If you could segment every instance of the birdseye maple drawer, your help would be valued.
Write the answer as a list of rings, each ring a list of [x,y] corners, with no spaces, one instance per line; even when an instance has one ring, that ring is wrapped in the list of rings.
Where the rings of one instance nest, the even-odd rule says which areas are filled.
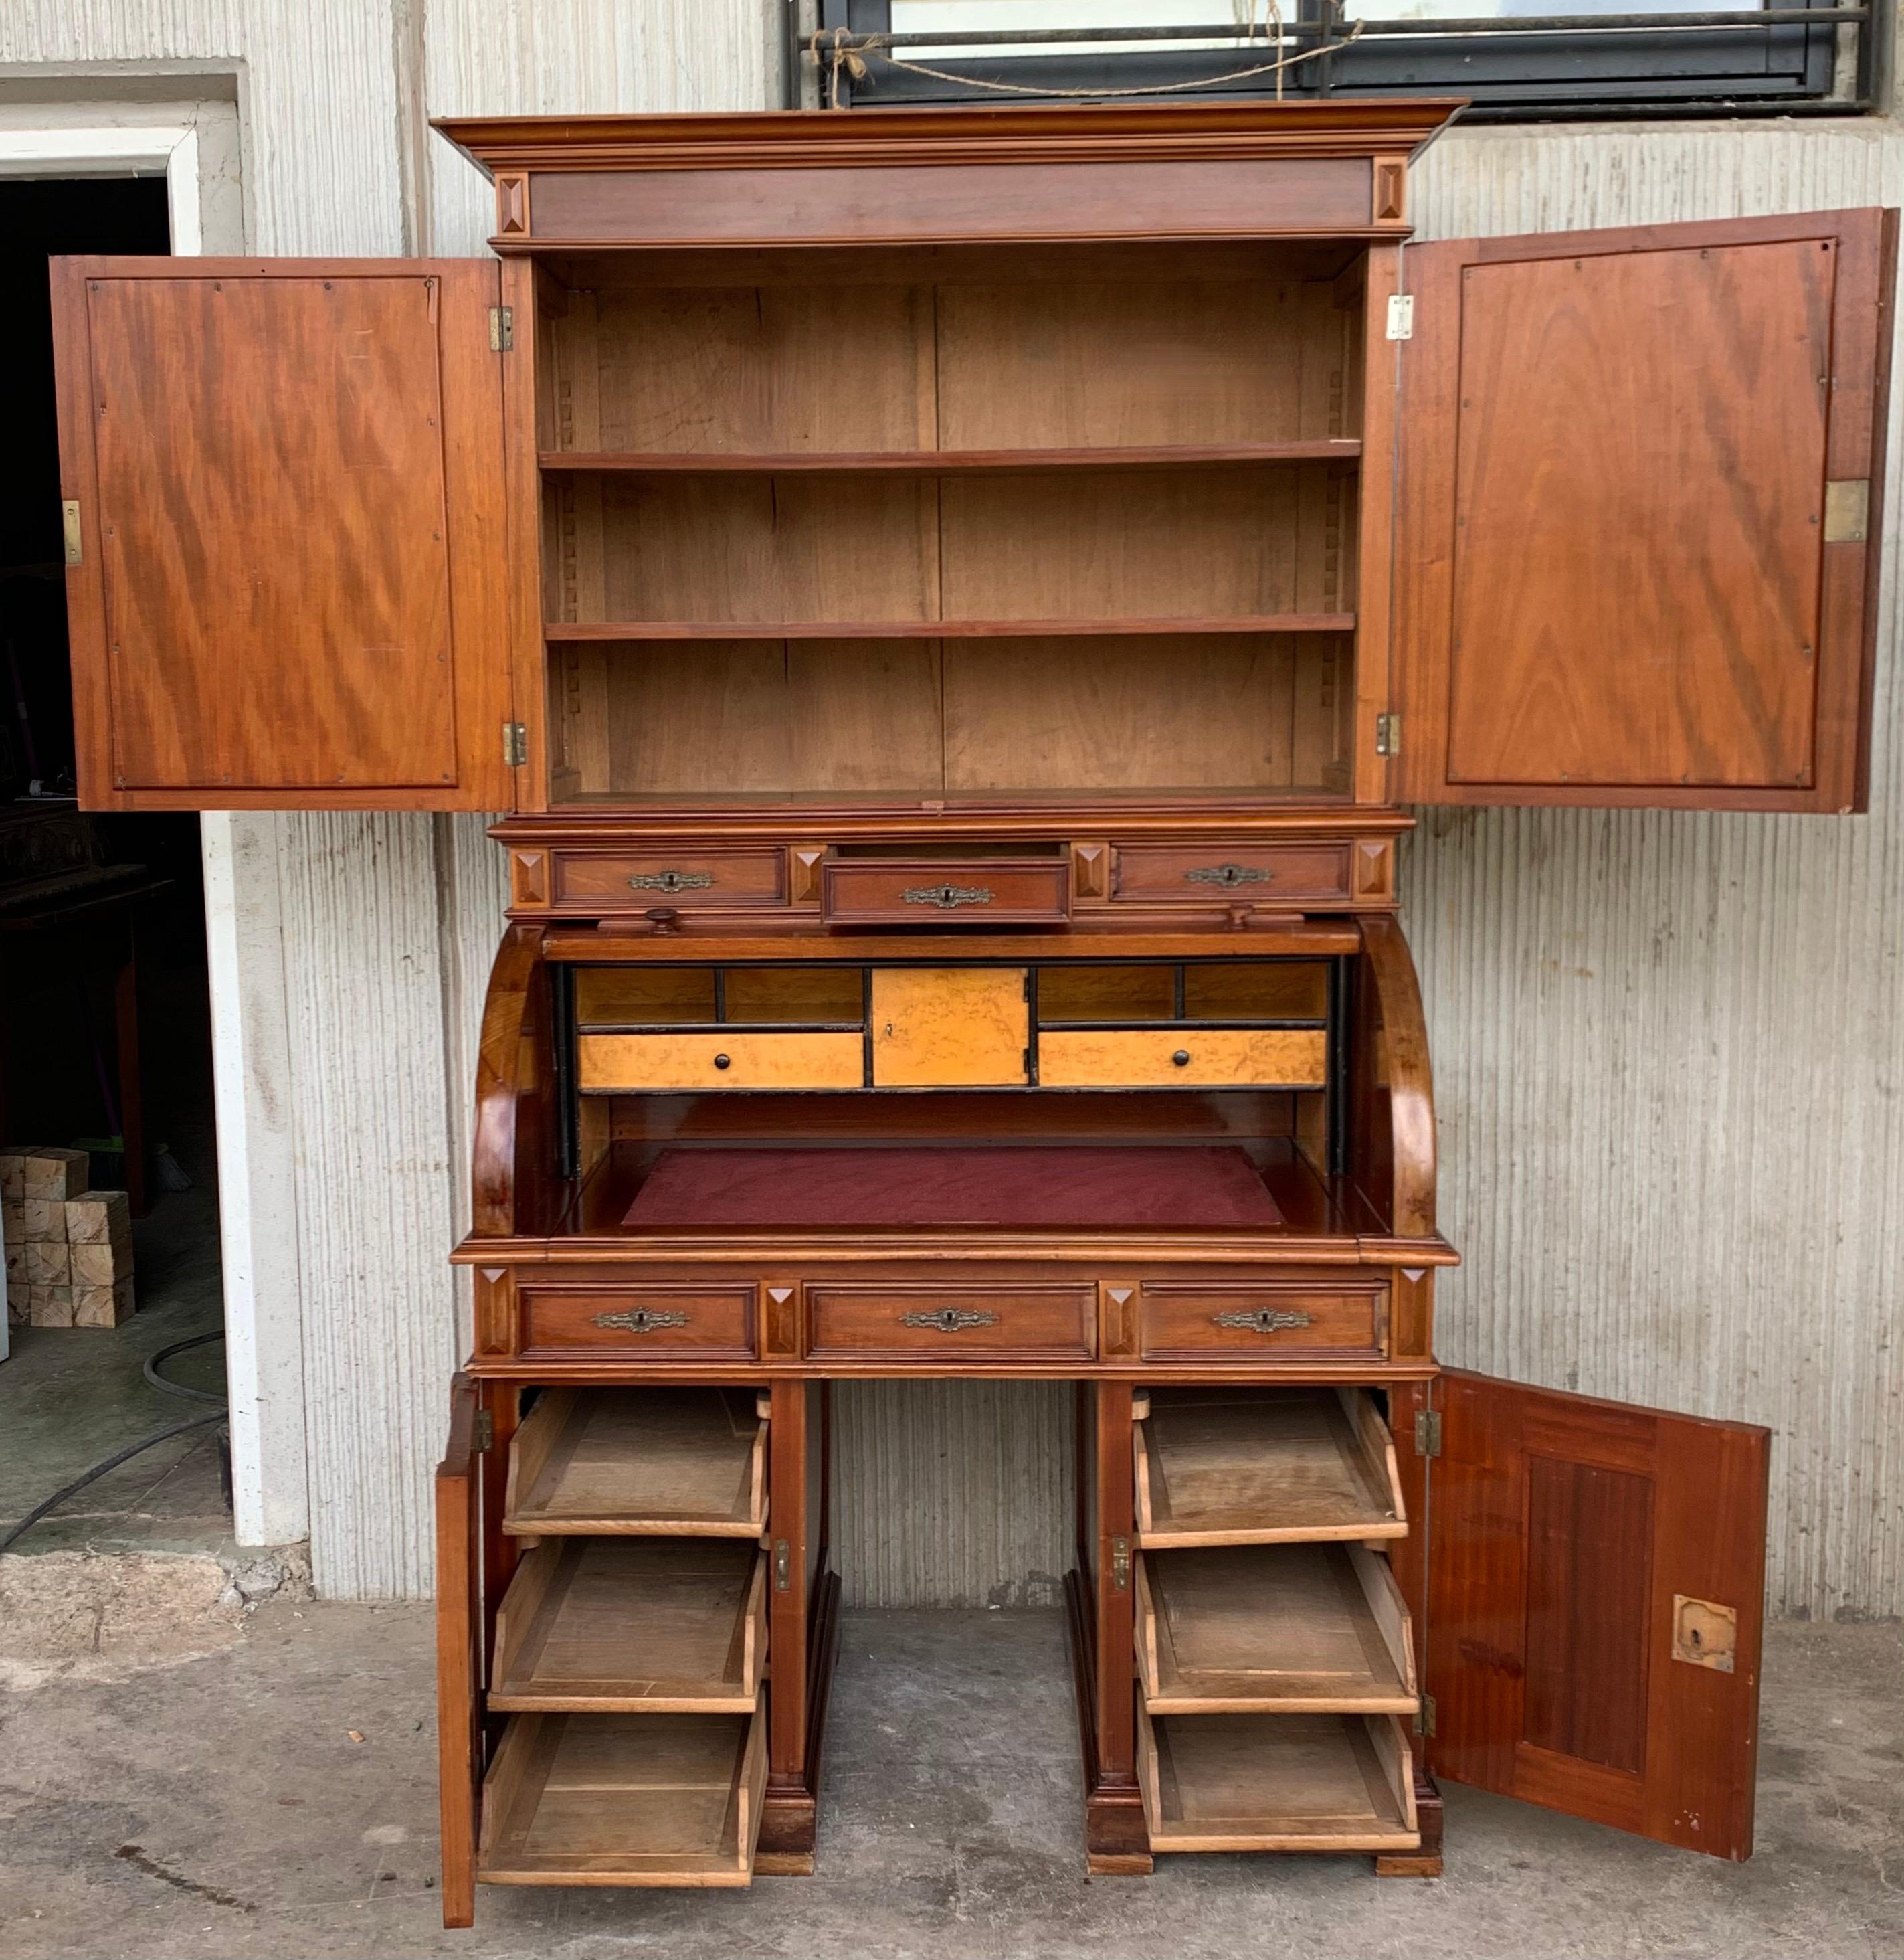
[[[1092,1358],[1095,1349],[1095,1292],[1092,1287],[1031,1284],[1006,1287],[892,1287],[868,1284],[818,1284],[807,1288],[808,1357],[947,1363],[962,1360],[1073,1361]]]
[[[567,1355],[600,1359],[752,1360],[757,1357],[756,1289],[750,1285],[644,1285],[633,1272],[627,1286],[521,1281],[518,1287],[519,1353],[529,1358]]]
[[[1382,1360],[1387,1345],[1387,1289],[1378,1282],[1352,1289],[1187,1283],[1145,1284],[1140,1290],[1139,1353],[1146,1361],[1260,1360],[1275,1363]]]
[[[1352,896],[1350,845],[1342,844],[1240,847],[1129,845],[1115,846],[1109,895],[1113,900],[1205,904],[1228,898],[1264,905],[1347,902]]]
[[[1068,856],[1022,858],[828,859],[822,868],[822,917],[827,923],[840,924],[1063,924],[1070,915],[1070,868]]]
[[[577,1039],[579,1087],[585,1093],[741,1090],[856,1090],[864,1085],[865,1053],[863,1036],[857,1031],[755,1032],[735,1030],[699,1033],[661,1032],[583,1035]]]
[[[1039,1082],[1046,1087],[1268,1087],[1292,1088],[1321,1087],[1326,1080],[1326,1035],[1322,1030],[1207,1029],[1181,1025],[1141,1029],[1051,1029],[1041,1032],[1038,1045]]]
[[[626,912],[666,905],[684,910],[783,905],[787,901],[785,852],[776,848],[720,851],[691,848],[683,851],[603,854],[558,851],[554,854],[551,903],[557,908],[578,906]]]

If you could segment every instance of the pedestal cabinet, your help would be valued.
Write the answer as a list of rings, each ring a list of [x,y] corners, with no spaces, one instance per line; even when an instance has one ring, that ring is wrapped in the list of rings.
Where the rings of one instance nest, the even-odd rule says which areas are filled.
[[[476,1093],[472,1338],[438,1482],[445,1918],[469,1923],[475,1884],[730,1885],[812,1869],[839,1583],[828,1530],[830,1383],[917,1375],[1074,1382],[1079,1496],[1070,1609],[1092,1869],[1136,1873],[1169,1851],[1362,1851],[1392,1874],[1441,1869],[1438,1773],[1725,1857],[1750,1850],[1766,1497],[1766,1433],[1440,1370],[1433,1357],[1435,1144],[1426,1034],[1394,884],[1403,803],[1514,801],[1829,812],[1863,805],[1895,215],[1863,212],[1410,246],[1407,164],[1456,105],[1400,101],[456,122],[441,126],[495,181],[494,261],[63,261],[55,278],[82,789],[97,807],[500,809],[513,903],[488,989]]]

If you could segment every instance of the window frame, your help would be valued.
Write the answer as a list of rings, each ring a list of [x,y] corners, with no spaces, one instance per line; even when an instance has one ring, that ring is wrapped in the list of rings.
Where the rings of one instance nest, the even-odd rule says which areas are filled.
[[[1284,99],[1456,94],[1470,98],[1467,122],[1858,113],[1872,106],[1877,24],[1872,5],[1807,8],[1773,0],[1769,21],[1695,25],[1729,10],[1716,0],[1708,14],[1658,14],[1656,24],[1597,27],[1559,10],[1542,18],[1579,24],[1530,32],[1524,22],[1503,21],[1500,30],[1450,32],[1448,22],[1372,21],[1352,43],[1323,0],[1295,0],[1285,32],[1289,54],[1327,43],[1334,49],[1283,71]],[[1160,35],[1154,48],[1101,53],[1086,39],[1062,55],[1016,56],[1006,43],[986,56],[930,58],[950,81],[923,76],[882,62],[876,49],[862,52],[865,78],[837,64],[837,106],[843,108],[918,107],[961,103],[1054,100],[1082,90],[1114,91],[1219,78],[1245,64],[1238,49],[1180,48]],[[828,39],[891,36],[892,0],[817,0],[818,32]],[[1182,90],[1153,100],[1275,97],[1278,77],[1268,74],[1226,87]],[[789,66],[791,90],[815,74],[809,44]],[[834,103],[836,78],[822,49],[818,72],[822,101]],[[988,79],[1051,94],[1006,93],[977,85]],[[1129,41],[1134,30],[1107,27],[1099,38]],[[937,33],[916,38],[942,46],[956,37]],[[1819,14],[1817,23],[1778,18],[1800,11]]]

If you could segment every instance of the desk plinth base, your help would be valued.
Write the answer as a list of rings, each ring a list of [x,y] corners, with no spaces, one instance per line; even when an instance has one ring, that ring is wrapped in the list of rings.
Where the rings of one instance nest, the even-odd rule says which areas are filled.
[[[828,1570],[820,1576],[809,1631],[808,1728],[800,1780],[777,1786],[770,1777],[754,1863],[755,1876],[808,1876],[814,1872],[817,1828],[817,1805],[828,1700],[839,1643],[841,1583],[838,1573]]]

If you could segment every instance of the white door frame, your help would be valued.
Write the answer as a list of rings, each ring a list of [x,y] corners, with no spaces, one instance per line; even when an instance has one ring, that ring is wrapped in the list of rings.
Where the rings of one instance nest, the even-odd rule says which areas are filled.
[[[206,918],[235,1535],[240,1545],[286,1545],[308,1537],[309,1519],[295,1153],[288,1088],[289,1052],[278,877],[279,819],[272,813],[206,812],[200,819]],[[0,108],[0,176],[57,178],[164,175],[173,255],[244,254],[250,241],[242,187],[237,106],[230,100],[183,98],[175,101],[9,102]]]

